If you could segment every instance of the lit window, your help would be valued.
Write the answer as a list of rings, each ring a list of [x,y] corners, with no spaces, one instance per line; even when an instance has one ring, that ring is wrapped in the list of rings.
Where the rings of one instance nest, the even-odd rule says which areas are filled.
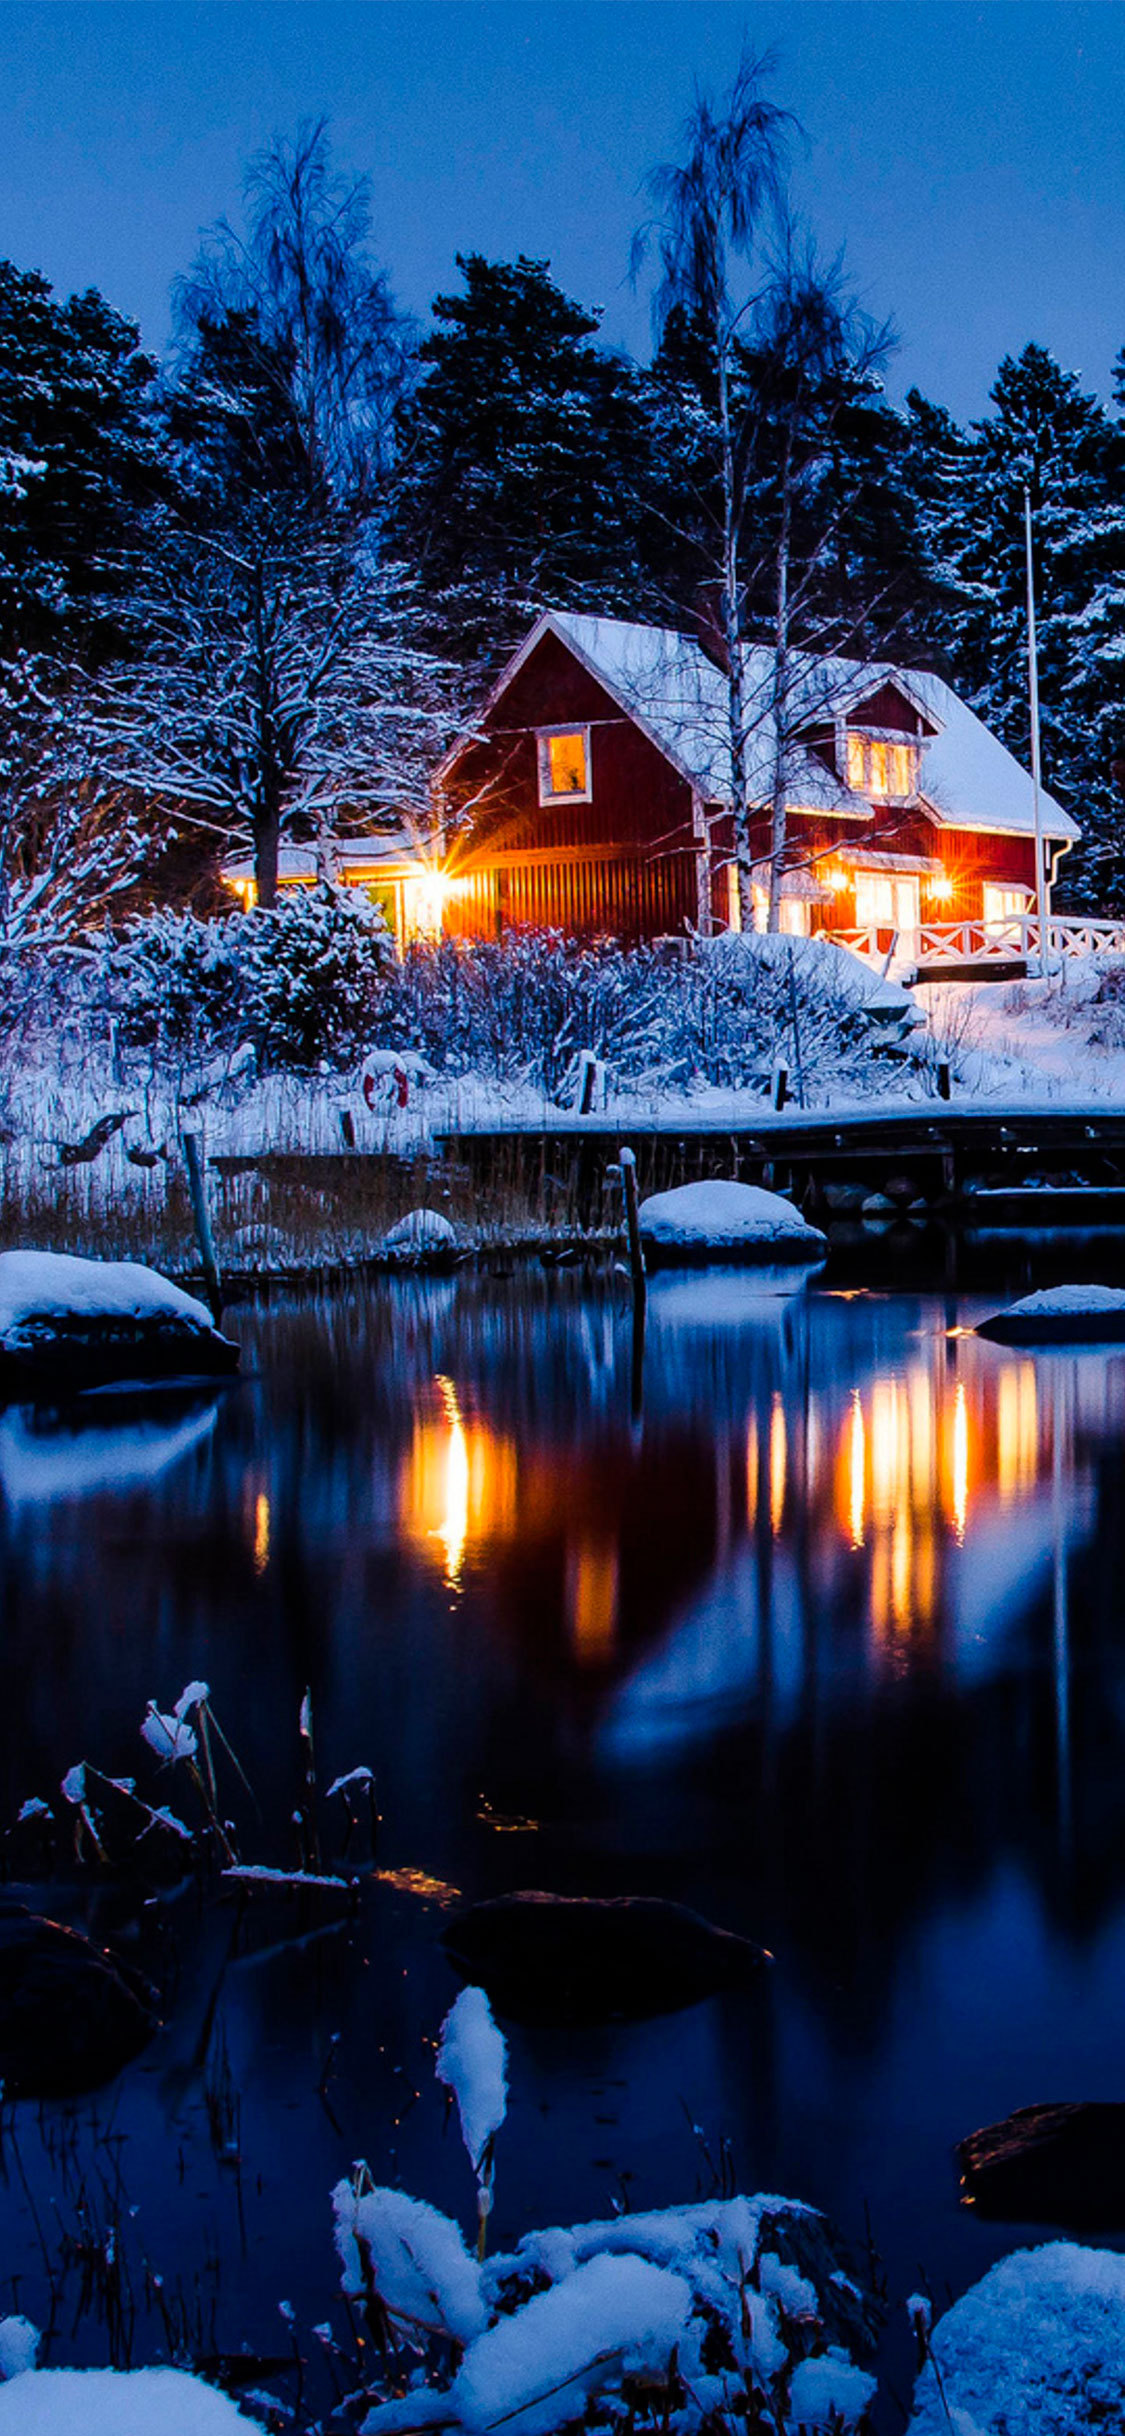
[[[1021,948],[1025,945],[1024,923],[1031,912],[1033,903],[1030,891],[1022,887],[984,883],[982,891],[983,922],[986,934],[991,943]]]
[[[847,736],[847,783],[855,790],[881,800],[899,800],[910,796],[916,791],[918,772],[918,749],[916,744],[891,742],[850,731]]]
[[[589,731],[586,727],[548,732],[538,737],[539,798],[542,804],[566,798],[590,800],[589,769]]]

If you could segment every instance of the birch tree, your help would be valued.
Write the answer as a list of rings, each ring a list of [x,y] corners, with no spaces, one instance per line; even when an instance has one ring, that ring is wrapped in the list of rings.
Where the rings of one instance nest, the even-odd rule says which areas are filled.
[[[685,160],[655,168],[646,183],[656,216],[634,242],[633,268],[636,273],[653,246],[661,269],[653,310],[658,332],[665,332],[674,315],[687,322],[707,349],[714,367],[721,528],[719,609],[727,672],[730,785],[739,902],[743,927],[750,929],[753,917],[751,844],[747,795],[747,708],[744,682],[742,548],[746,495],[734,391],[738,344],[756,294],[737,273],[765,275],[764,239],[770,213],[780,205],[785,143],[794,122],[761,89],[770,63],[745,56],[721,111],[700,95],[685,129]]]

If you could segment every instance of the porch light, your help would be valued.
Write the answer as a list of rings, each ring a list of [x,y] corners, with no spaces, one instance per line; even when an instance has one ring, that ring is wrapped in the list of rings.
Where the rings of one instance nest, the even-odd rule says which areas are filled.
[[[826,884],[833,894],[845,893],[850,885],[848,872],[841,866],[835,864],[827,866],[824,876]]]
[[[461,883],[436,866],[431,866],[407,881],[404,889],[406,926],[409,932],[432,938],[440,938],[445,906],[449,898],[460,891]]]
[[[943,872],[931,877],[928,882],[928,892],[937,902],[947,903],[952,900],[954,893],[954,882],[947,873]]]

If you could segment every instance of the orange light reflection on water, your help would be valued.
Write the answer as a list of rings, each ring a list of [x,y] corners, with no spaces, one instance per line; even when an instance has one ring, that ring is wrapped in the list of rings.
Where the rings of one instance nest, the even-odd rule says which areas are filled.
[[[489,1537],[513,1535],[516,1526],[517,1462],[515,1447],[483,1424],[465,1420],[454,1382],[440,1375],[434,1381],[441,1408],[441,1419],[425,1418],[416,1422],[400,1489],[400,1516],[410,1538],[441,1550],[443,1576],[450,1589],[459,1587],[468,1550]]]

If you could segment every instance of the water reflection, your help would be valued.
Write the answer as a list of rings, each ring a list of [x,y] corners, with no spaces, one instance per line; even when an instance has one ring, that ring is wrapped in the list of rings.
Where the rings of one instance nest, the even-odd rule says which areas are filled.
[[[325,1779],[363,1762],[377,1771],[384,1865],[400,1889],[393,1964],[357,1972],[344,1954],[247,1970],[223,2001],[245,2086],[278,2106],[287,2181],[243,2269],[271,2307],[296,2276],[297,2225],[320,2275],[323,2192],[354,2156],[456,2207],[450,2149],[419,2103],[388,2154],[395,2072],[430,2086],[428,2039],[451,1990],[418,1889],[460,1886],[469,1898],[520,1883],[677,1894],[775,1949],[774,2028],[729,2009],[608,2040],[596,2063],[520,2045],[512,2088],[533,2094],[501,2179],[508,2226],[605,2211],[609,2149],[651,2202],[690,2195],[697,2164],[683,2110],[734,2135],[747,2176],[802,2190],[847,2215],[867,2193],[884,2249],[957,2275],[948,2143],[975,2122],[1046,2096],[1114,2093],[1125,1982],[1125,1661],[1118,1618],[1125,1553],[1125,1353],[1022,1354],[975,1339],[972,1308],[939,1297],[843,1296],[787,1276],[653,1280],[640,1426],[631,1422],[629,1317],[621,1294],[556,1277],[404,1283],[240,1312],[246,1376],[229,1396],[140,1425],[107,1415],[87,1437],[14,1413],[0,1423],[0,1604],[12,1697],[0,1707],[5,1819],[82,1755],[132,1775],[145,1701],[206,1677],[263,1808],[241,1821],[254,1855],[283,1853],[299,1782],[295,1716],[311,1685]],[[315,2095],[323,2053],[340,2030],[339,2142]],[[605,2076],[624,2089],[620,2138],[603,2129]]]

